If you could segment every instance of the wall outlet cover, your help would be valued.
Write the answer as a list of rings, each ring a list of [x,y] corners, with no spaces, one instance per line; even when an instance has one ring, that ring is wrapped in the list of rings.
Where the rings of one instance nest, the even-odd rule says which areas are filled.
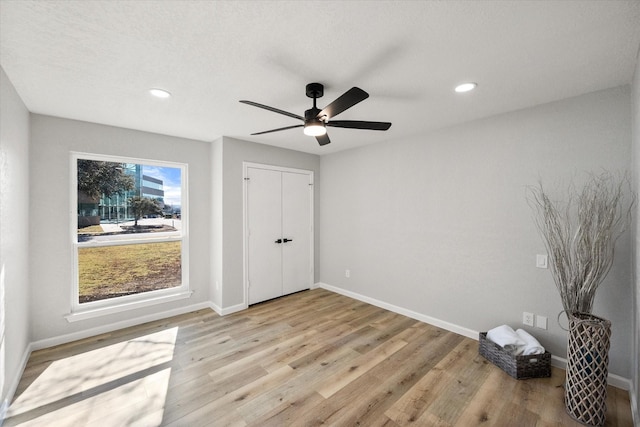
[[[534,314],[529,312],[523,312],[523,321],[522,319],[523,324],[534,327]]]

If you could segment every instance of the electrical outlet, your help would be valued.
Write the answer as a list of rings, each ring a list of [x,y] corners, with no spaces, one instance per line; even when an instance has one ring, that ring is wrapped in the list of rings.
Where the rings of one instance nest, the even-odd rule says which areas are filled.
[[[537,315],[535,316],[536,320],[536,327],[542,329],[547,329],[547,317],[539,315]]]
[[[346,278],[350,278],[350,271],[351,270],[347,269],[345,271],[345,276]]]
[[[523,324],[534,327],[534,314],[532,313],[527,312],[523,312],[523,321],[522,319]]]

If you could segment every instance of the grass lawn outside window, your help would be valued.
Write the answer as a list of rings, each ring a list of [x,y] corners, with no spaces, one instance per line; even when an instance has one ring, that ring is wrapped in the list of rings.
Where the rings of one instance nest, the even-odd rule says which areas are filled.
[[[181,242],[165,242],[116,246],[78,248],[79,289],[79,303],[83,303],[105,299],[180,286],[182,280],[181,273]]]

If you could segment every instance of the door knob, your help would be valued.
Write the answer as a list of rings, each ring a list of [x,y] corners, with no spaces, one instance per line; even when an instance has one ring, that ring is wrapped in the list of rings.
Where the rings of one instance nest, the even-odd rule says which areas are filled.
[[[275,243],[280,244],[282,243],[282,239],[279,239],[275,241]]]
[[[283,240],[284,243],[288,242],[293,241],[293,239],[289,239],[285,238]]]

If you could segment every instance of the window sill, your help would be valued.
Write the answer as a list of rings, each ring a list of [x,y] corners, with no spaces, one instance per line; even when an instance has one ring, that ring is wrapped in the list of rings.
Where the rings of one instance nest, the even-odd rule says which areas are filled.
[[[135,301],[112,305],[104,307],[95,308],[71,313],[64,316],[69,323],[71,323],[84,320],[141,308],[158,304],[184,299],[188,298],[192,295],[193,291],[184,291],[182,292]]]

